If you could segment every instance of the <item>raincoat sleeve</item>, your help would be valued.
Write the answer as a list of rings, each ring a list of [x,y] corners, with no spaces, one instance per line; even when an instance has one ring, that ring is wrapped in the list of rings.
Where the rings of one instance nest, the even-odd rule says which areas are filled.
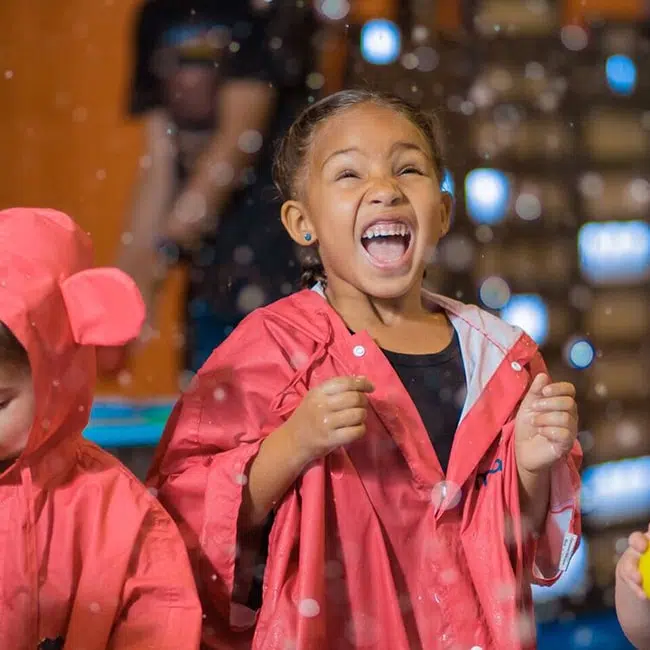
[[[167,425],[148,479],[148,484],[158,490],[159,499],[178,524],[188,549],[204,609],[211,620],[216,613],[218,620],[235,631],[254,625],[254,613],[242,611],[242,607],[234,602],[236,560],[251,552],[237,535],[237,524],[249,465],[257,453],[264,437],[280,424],[269,421],[270,406],[276,386],[284,381],[283,368],[287,366],[281,351],[270,336],[265,335],[263,325],[248,317],[214,353],[193,381],[193,385],[177,404]],[[233,620],[242,614],[245,620],[240,624]]]
[[[201,608],[186,552],[176,526],[157,502],[146,513],[134,547],[123,589],[120,609],[106,650],[137,650],[154,647],[158,650],[199,649],[202,618]]]
[[[579,546],[581,533],[580,494],[580,480],[579,471],[582,460],[582,449],[576,440],[570,454],[551,469],[551,482],[549,506],[545,524],[539,536],[532,541],[528,554],[532,562],[532,572],[533,582],[540,585],[549,586],[556,582],[566,570],[573,555]],[[541,356],[537,355],[531,363],[530,370],[533,377],[542,372],[547,373],[546,366]]]

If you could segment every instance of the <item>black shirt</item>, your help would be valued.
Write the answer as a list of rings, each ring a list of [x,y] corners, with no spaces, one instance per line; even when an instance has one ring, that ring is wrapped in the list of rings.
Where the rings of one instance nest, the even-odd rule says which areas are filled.
[[[216,69],[217,83],[235,79],[263,80],[277,88],[275,112],[263,139],[254,168],[246,170],[220,217],[218,231],[205,238],[202,249],[190,256],[180,251],[179,259],[190,264],[190,283],[187,304],[189,317],[192,301],[207,303],[220,318],[234,323],[254,308],[280,298],[296,288],[299,276],[294,246],[280,223],[279,203],[272,183],[271,168],[275,144],[307,103],[310,92],[305,79],[313,69],[311,57],[315,23],[311,10],[297,8],[296,2],[276,1],[265,12],[252,12],[249,0],[148,0],[142,7],[136,21],[135,38],[135,60],[129,106],[130,114],[142,114],[154,108],[166,105],[163,82],[166,70],[196,61],[197,53],[205,52],[205,62]],[[185,120],[170,131],[170,137],[178,137],[178,131],[208,134],[217,127],[215,119],[193,123]],[[177,168],[181,186],[192,171],[179,156]]]
[[[383,350],[385,355],[397,373],[408,392],[418,411],[431,441],[444,473],[447,471],[454,435],[459,422],[466,395],[466,381],[464,367],[457,334],[455,333],[448,347],[438,353],[419,355],[404,354]]]

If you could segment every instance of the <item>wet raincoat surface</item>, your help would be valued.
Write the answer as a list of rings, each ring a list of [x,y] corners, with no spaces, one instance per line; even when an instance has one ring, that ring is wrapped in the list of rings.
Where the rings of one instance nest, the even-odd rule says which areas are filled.
[[[467,380],[467,397],[453,444],[447,476],[443,475],[428,434],[409,395],[385,356],[366,332],[352,334],[318,289],[298,293],[251,314],[211,356],[172,414],[149,478],[163,503],[178,522],[190,550],[207,618],[203,641],[206,648],[268,650],[414,650],[521,650],[535,647],[530,581],[551,585],[565,569],[579,541],[579,447],[553,467],[550,507],[543,534],[536,538],[526,532],[521,518],[513,432],[516,410],[534,376],[545,368],[534,342],[523,333],[482,310],[431,294],[426,299],[444,308],[459,337]],[[365,437],[309,466],[278,506],[270,538],[261,609],[249,617],[233,599],[237,550],[244,558],[246,542],[237,538],[237,521],[247,469],[265,437],[290,416],[308,390],[339,375],[366,375],[373,384]]]
[[[35,419],[23,455],[0,476],[0,648],[10,650],[96,650],[193,649],[198,646],[201,613],[185,549],[176,526],[153,497],[115,458],[81,437],[88,420],[96,375],[94,344],[123,344],[137,335],[144,316],[141,298],[130,279],[115,269],[93,269],[90,239],[65,215],[51,210],[13,209],[0,212],[0,319],[14,334],[28,352],[35,392]]]

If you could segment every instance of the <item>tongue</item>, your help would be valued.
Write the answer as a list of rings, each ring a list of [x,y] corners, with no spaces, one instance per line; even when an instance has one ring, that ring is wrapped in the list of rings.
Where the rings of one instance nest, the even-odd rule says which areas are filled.
[[[367,252],[375,259],[380,262],[385,263],[393,262],[401,258],[404,254],[406,250],[406,238],[396,235],[394,236],[385,236],[375,237],[364,242]]]

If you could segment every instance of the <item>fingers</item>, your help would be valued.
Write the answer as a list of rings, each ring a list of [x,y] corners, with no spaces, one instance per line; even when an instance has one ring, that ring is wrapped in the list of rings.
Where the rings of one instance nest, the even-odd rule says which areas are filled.
[[[545,398],[552,397],[567,396],[573,398],[576,396],[576,390],[574,385],[568,382],[558,382],[556,383],[552,383],[547,385],[542,388],[542,394]]]
[[[367,410],[364,408],[353,408],[333,413],[327,416],[326,423],[330,430],[336,430],[361,425],[366,421],[367,415]]]
[[[568,429],[575,425],[575,417],[571,412],[565,411],[552,411],[550,412],[544,412],[535,414],[533,418],[533,425],[540,427],[553,427],[566,428]]]
[[[546,398],[537,401],[533,404],[533,408],[538,411],[565,411],[573,414],[577,414],[577,405],[574,399],[568,396],[560,396],[556,397]]]
[[[550,379],[547,374],[541,373],[536,375],[528,390],[528,396],[537,396],[541,397],[543,393],[542,392],[544,388],[548,383]]]
[[[327,395],[333,395],[349,391],[371,392],[374,391],[374,387],[370,381],[364,376],[355,377],[353,376],[344,376],[331,379],[325,382],[320,386],[320,390]]]
[[[575,433],[568,429],[559,427],[541,427],[537,429],[537,434],[545,438],[550,442],[558,456],[562,456],[572,448],[576,437]]]
[[[357,391],[348,391],[326,396],[326,405],[328,410],[336,412],[354,408],[366,408],[368,404],[368,400],[365,393]]]
[[[359,439],[365,434],[366,430],[365,424],[358,424],[360,425],[345,427],[340,429],[336,429],[332,434],[333,447],[338,447],[347,445]]]
[[[631,547],[624,552],[619,561],[617,568],[617,573],[620,579],[624,581],[637,597],[646,600],[647,598],[642,587],[642,577],[638,569],[639,559],[639,553]],[[630,539],[636,535],[642,535],[639,533],[634,533]]]
[[[639,554],[643,553],[647,550],[649,543],[647,536],[640,532],[635,532],[630,535],[628,542],[631,548]]]

